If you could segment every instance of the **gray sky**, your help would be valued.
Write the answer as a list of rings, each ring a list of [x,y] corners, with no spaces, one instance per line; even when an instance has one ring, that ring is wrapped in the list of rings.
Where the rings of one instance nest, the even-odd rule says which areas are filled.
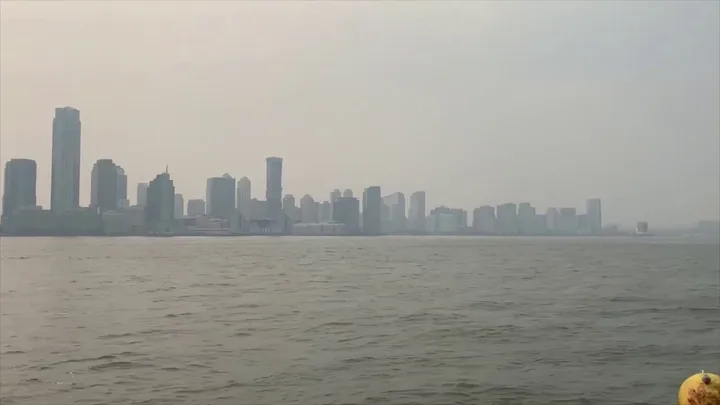
[[[254,193],[264,198],[265,156],[284,157],[284,192],[327,199],[330,190],[380,185],[384,192],[427,190],[429,207],[442,204],[470,209],[484,204],[529,201],[543,211],[549,206],[576,206],[583,211],[585,197],[602,197],[606,222],[632,223],[643,218],[658,226],[683,225],[702,219],[718,219],[720,191],[720,2],[498,2],[409,2],[81,1],[77,2],[3,1],[0,11],[0,158],[27,157],[38,161],[38,195],[40,204],[49,206],[51,130],[54,107],[69,105],[80,109],[83,126],[81,203],[89,203],[90,170],[95,159],[110,157],[127,169],[131,202],[135,202],[135,183],[150,180],[168,164],[177,189],[188,198],[205,197],[205,178],[227,173],[252,178]]]

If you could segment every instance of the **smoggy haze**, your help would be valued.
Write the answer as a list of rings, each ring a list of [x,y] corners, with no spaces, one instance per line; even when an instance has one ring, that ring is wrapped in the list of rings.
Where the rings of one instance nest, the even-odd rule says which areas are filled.
[[[549,206],[576,206],[583,210],[586,197],[603,198],[604,223],[630,223],[643,218],[657,225],[685,225],[700,219],[717,219],[720,200],[720,3],[716,2],[341,2],[61,2],[3,2],[0,11],[0,158],[27,157],[38,161],[38,201],[49,208],[51,136],[54,108],[69,105],[81,110],[82,134],[81,204],[89,203],[90,171],[97,158],[111,158],[127,170],[130,200],[135,202],[135,183],[150,180],[168,164],[178,192],[188,198],[205,197],[206,178],[227,173],[251,178],[255,195],[264,196],[265,156],[284,157],[283,192],[326,199],[333,188],[352,188],[358,195],[365,186],[382,185],[383,192],[427,190],[428,209],[440,204],[468,209],[485,204],[530,201],[542,211]]]

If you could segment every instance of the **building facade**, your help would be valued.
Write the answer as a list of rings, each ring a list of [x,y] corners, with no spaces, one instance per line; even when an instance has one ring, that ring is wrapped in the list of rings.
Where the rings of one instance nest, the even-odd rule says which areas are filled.
[[[381,232],[381,212],[383,203],[381,193],[381,188],[378,186],[370,186],[365,189],[363,195],[363,201],[362,218],[363,216],[362,230],[363,234],[370,235],[379,235]]]
[[[210,217],[228,219],[232,218],[236,210],[235,198],[236,194],[236,182],[233,177],[226,173],[221,177],[215,177],[207,179],[206,200],[206,209],[207,213]]]
[[[34,160],[26,159],[12,159],[6,163],[5,168],[2,205],[2,217],[8,217],[17,209],[28,207],[35,207],[37,203],[36,189],[37,177],[37,165]]]
[[[79,110],[69,107],[55,108],[55,116],[53,120],[51,178],[51,211],[68,211],[79,207],[80,185],[81,143],[81,123]]]

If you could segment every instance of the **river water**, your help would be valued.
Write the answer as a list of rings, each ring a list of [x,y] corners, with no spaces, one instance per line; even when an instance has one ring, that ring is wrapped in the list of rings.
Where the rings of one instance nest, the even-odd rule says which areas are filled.
[[[717,291],[720,246],[659,239],[604,239],[399,237],[355,238],[245,238],[5,238],[1,240],[0,397],[1,404],[434,404],[674,404],[678,385],[688,376],[703,369],[720,373],[720,314]]]

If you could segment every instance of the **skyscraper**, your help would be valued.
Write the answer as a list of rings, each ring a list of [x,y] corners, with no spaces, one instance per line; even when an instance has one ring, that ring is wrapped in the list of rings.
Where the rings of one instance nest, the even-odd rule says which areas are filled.
[[[426,204],[425,206],[426,195],[424,191],[419,191],[412,194],[410,198],[409,217],[409,229],[415,232],[425,232],[426,228]]]
[[[148,183],[138,183],[137,186],[137,190],[136,205],[138,206],[145,207],[147,204],[147,191],[149,186]]]
[[[66,211],[79,207],[81,143],[81,126],[79,110],[69,107],[55,108],[55,116],[53,120],[51,182],[51,210],[56,211]]]
[[[176,193],[174,196],[174,217],[176,218],[180,218],[184,217],[184,199],[182,194]]]
[[[34,160],[26,159],[12,159],[6,163],[5,169],[2,214],[2,217],[7,217],[11,215],[13,211],[19,208],[36,205],[36,193],[37,165]]]
[[[145,208],[145,218],[148,229],[155,231],[170,231],[174,225],[174,202],[175,190],[174,183],[170,178],[169,174],[166,172],[156,176],[149,184],[147,191],[147,204]]]
[[[517,205],[513,203],[508,203],[497,206],[497,211],[496,225],[495,230],[498,235],[516,235],[519,233],[519,229],[517,209]]]
[[[485,205],[481,207],[477,208],[473,211],[473,229],[477,232],[483,234],[491,234],[495,233],[495,224],[496,220],[494,207]]]
[[[594,234],[600,234],[602,230],[602,219],[601,200],[598,198],[594,198],[592,199],[588,199],[586,203],[586,220],[587,226],[589,233]]]
[[[215,177],[207,179],[206,200],[206,205],[207,215],[217,218],[231,219],[236,212],[235,196],[236,192],[236,182],[233,177],[226,173],[221,177]]]
[[[237,208],[241,215],[246,219],[251,219],[251,202],[252,198],[251,193],[251,181],[246,177],[242,177],[237,183]]]
[[[118,188],[117,192],[118,196],[118,208],[127,208],[129,205],[129,201],[127,195],[127,176],[124,170],[121,166],[117,165],[118,181]]]
[[[363,233],[367,235],[379,235],[381,232],[381,209],[382,205],[381,188],[378,186],[370,186],[364,190],[363,197]]]
[[[333,221],[343,223],[345,224],[348,232],[352,234],[357,234],[360,230],[359,218],[360,208],[359,200],[352,197],[341,197],[333,203]]]
[[[342,197],[345,198],[352,198],[354,197],[353,192],[351,189],[345,189],[342,194]]]
[[[283,159],[278,157],[268,157],[266,160],[266,184],[267,218],[273,220],[277,220],[281,217],[282,207],[282,173]]]
[[[118,207],[118,169],[112,159],[100,159],[93,165],[91,177],[91,207],[102,212],[110,210],[116,210]]]

